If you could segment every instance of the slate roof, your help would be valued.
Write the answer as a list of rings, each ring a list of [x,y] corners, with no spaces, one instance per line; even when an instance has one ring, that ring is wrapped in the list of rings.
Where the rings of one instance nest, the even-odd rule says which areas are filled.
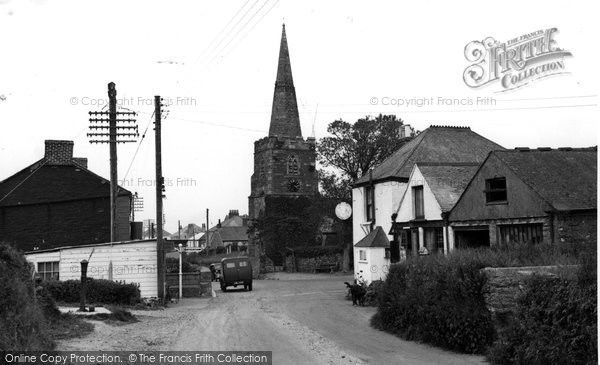
[[[376,247],[385,248],[389,248],[390,244],[389,240],[385,232],[381,226],[378,226],[366,236],[355,244],[354,247],[365,247],[378,248]]]
[[[468,127],[431,126],[419,134],[394,153],[377,167],[372,170],[372,178],[374,182],[389,180],[408,180],[414,164],[421,162],[454,163],[458,162],[467,163],[482,163],[491,151],[504,149],[503,147],[485,138],[474,132]],[[369,182],[369,174],[365,174],[355,182],[355,186],[363,185]]]
[[[222,241],[226,242],[227,241],[248,241],[248,226],[237,227],[231,226],[227,226],[225,227],[221,227],[218,231],[221,237]]]
[[[105,197],[110,196],[110,181],[75,163],[68,165],[57,165],[47,163],[46,158],[42,159],[0,182],[0,206],[7,206],[35,204]],[[120,186],[119,195],[132,195],[129,191]]]
[[[509,150],[492,152],[496,157],[507,165],[518,177],[556,210],[561,211],[584,209],[597,209],[597,147],[590,148],[527,150]]]
[[[278,66],[273,100],[270,126],[269,129],[269,136],[302,137],[299,115],[296,96],[293,80],[289,53],[287,39],[285,29],[285,25],[283,25],[278,62]]]
[[[478,169],[479,165],[474,162],[469,164],[417,164],[417,165],[428,185],[432,191],[443,212],[448,212],[453,208],[468,184]]]

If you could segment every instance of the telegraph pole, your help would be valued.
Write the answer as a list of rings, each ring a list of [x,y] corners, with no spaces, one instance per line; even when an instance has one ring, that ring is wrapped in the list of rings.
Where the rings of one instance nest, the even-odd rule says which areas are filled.
[[[110,178],[111,182],[110,187],[110,198],[111,220],[111,242],[117,242],[117,195],[118,195],[117,191],[118,187],[117,182],[118,177],[117,166],[117,130],[116,93],[115,83],[111,81],[108,85],[109,109],[109,137],[110,159]]]
[[[118,192],[117,161],[117,143],[122,143],[137,142],[134,138],[139,136],[137,125],[123,126],[118,125],[119,122],[135,123],[137,121],[133,118],[117,118],[121,116],[136,116],[137,114],[132,111],[117,111],[116,88],[114,82],[109,82],[108,87],[109,111],[89,111],[90,130],[99,130],[102,132],[96,132],[88,133],[87,136],[92,138],[89,143],[108,143],[110,150],[110,216],[110,236],[111,242],[117,241],[117,211],[116,207]],[[129,137],[129,139],[121,139],[121,137]],[[102,139],[102,137],[108,137],[108,139]],[[122,133],[120,130],[126,130]],[[100,115],[100,118],[95,117]]]
[[[165,299],[166,283],[165,279],[166,263],[165,246],[163,238],[163,198],[164,180],[162,176],[161,134],[161,97],[157,95],[154,100],[155,108],[155,143],[156,193],[156,218],[157,230],[156,235],[157,239],[158,261],[159,265],[158,270],[159,279],[158,292],[158,297]]]
[[[206,235],[205,233],[206,239],[206,245],[205,250],[208,255],[209,239],[209,210],[207,207],[206,212]]]

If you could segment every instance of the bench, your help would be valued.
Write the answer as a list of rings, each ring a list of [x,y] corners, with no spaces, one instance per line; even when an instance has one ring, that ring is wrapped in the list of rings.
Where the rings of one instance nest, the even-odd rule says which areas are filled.
[[[315,267],[315,272],[326,272],[333,273],[336,268],[337,270],[337,264],[320,264]]]

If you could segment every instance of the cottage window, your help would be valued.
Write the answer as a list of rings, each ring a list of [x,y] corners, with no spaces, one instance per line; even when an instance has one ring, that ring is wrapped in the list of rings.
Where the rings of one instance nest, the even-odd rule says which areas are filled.
[[[503,176],[499,178],[487,179],[486,182],[486,188],[485,192],[486,196],[486,203],[502,203],[507,201],[507,193],[506,180]]]
[[[425,216],[424,207],[423,186],[414,186],[413,188],[412,186],[414,213],[415,219],[424,219]]]
[[[293,155],[288,157],[288,166],[287,171],[288,175],[299,175],[299,165],[298,160],[296,156]]]
[[[369,186],[365,188],[366,202],[365,206],[366,216],[367,221],[371,222],[375,220],[375,201],[374,186]]]
[[[53,262],[39,262],[37,271],[39,275],[42,280],[51,280],[49,279],[59,280],[59,261]]]
[[[390,250],[390,248],[385,248],[384,256],[386,259],[390,259],[391,255]]]
[[[366,255],[366,251],[364,250],[359,250],[359,260],[361,261],[365,261],[367,260]]]

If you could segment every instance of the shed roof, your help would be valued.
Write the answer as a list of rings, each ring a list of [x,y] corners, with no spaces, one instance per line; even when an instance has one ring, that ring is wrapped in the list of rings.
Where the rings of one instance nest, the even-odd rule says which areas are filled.
[[[385,232],[381,226],[378,226],[366,236],[355,244],[354,247],[389,248],[390,244],[389,240]]]

